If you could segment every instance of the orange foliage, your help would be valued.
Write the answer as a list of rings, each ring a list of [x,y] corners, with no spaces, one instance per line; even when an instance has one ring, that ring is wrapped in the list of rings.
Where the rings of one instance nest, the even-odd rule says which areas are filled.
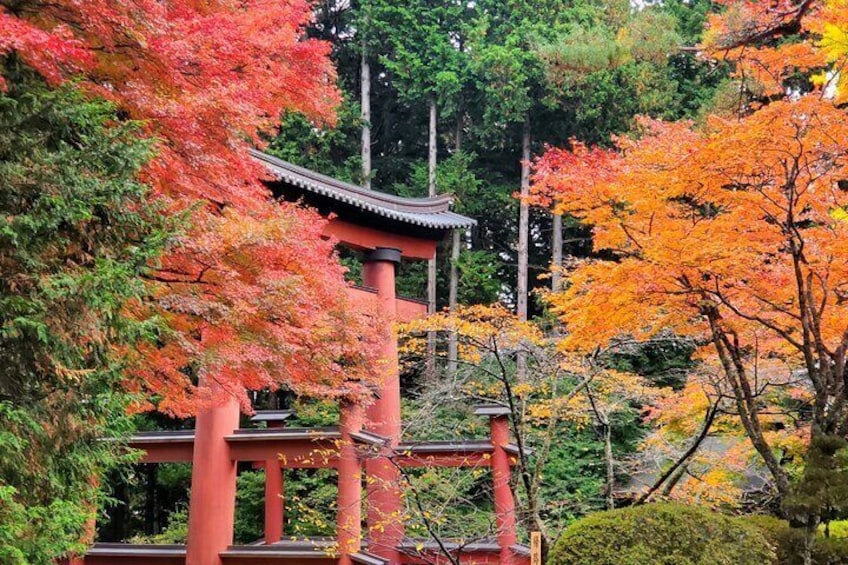
[[[774,454],[778,448],[791,458],[809,432],[844,435],[848,429],[848,229],[848,116],[840,105],[842,65],[848,51],[848,20],[845,0],[759,2],[727,0],[727,10],[712,17],[704,46],[713,56],[720,52],[734,60],[739,76],[755,76],[769,96],[760,105],[735,118],[709,117],[703,126],[641,119],[633,135],[619,138],[610,152],[575,145],[573,150],[550,149],[536,164],[534,200],[592,225],[598,259],[583,261],[570,273],[566,290],[550,295],[550,304],[568,326],[563,348],[585,352],[625,334],[641,340],[668,329],[708,346],[706,362],[721,369],[732,412],[771,472],[782,495],[788,491],[788,472]],[[812,428],[785,429],[781,414],[768,408],[790,399],[812,407]],[[791,73],[806,73],[811,92],[789,89],[785,81]],[[829,82],[837,83],[837,97],[826,91]],[[794,35],[790,41],[774,42],[783,35]],[[666,417],[680,410],[667,406]]]
[[[655,399],[647,419],[654,427],[642,443],[638,457],[644,467],[662,469],[672,461],[678,460],[703,432],[705,434],[698,449],[680,467],[679,478],[670,479],[659,492],[671,499],[689,503],[701,503],[734,507],[741,503],[744,490],[753,477],[766,473],[734,410],[733,395],[719,369],[707,363],[691,373],[681,391],[665,390],[665,394]],[[766,363],[758,369],[757,382],[767,392],[761,396],[763,422],[767,429],[766,436],[771,448],[783,452],[786,461],[802,459],[809,427],[784,408],[787,399],[806,392],[794,383],[788,371],[778,363]],[[704,428],[711,410],[717,410],[705,433]]]
[[[643,119],[644,137],[618,139],[619,155],[603,157],[612,164],[602,178],[580,182],[560,181],[572,177],[580,154],[551,149],[538,164],[536,188],[555,198],[558,211],[575,215],[593,226],[595,247],[616,255],[617,261],[587,261],[571,275],[569,289],[552,297],[553,307],[567,319],[569,334],[564,342],[570,347],[589,348],[627,331],[639,339],[669,327],[684,335],[709,336],[709,327],[702,310],[707,303],[718,306],[724,323],[766,353],[784,356],[799,353],[794,344],[803,336],[797,317],[799,298],[790,245],[804,245],[801,276],[816,303],[828,298],[819,320],[827,347],[835,349],[843,342],[848,304],[841,298],[848,287],[848,263],[841,259],[848,250],[848,224],[832,214],[848,204],[848,193],[839,187],[848,167],[848,129],[843,111],[812,95],[795,102],[779,101],[741,120],[713,119],[704,131],[696,131],[687,123],[667,124]]]
[[[183,415],[194,412],[197,398],[208,398],[211,392],[194,388],[190,375],[219,383],[224,391],[246,400],[245,388],[284,386],[316,394],[357,392],[371,348],[358,341],[376,333],[347,305],[345,284],[330,242],[319,240],[321,221],[315,214],[275,203],[259,180],[264,171],[246,155],[248,146],[259,143],[259,132],[275,125],[282,111],[302,111],[313,119],[330,121],[338,99],[327,43],[305,39],[302,28],[312,15],[308,0],[130,0],[119,2],[104,0],[26,0],[0,5],[0,57],[13,53],[54,85],[73,76],[88,93],[110,99],[126,117],[142,122],[145,136],[157,139],[156,156],[141,174],[171,211],[191,211],[191,224],[156,274],[155,307],[171,328],[161,347],[144,350],[135,388],[155,394],[164,410]],[[148,305],[135,307],[138,315],[149,315]]]
[[[829,85],[841,87],[840,100],[846,94],[844,71],[848,53],[848,3],[844,0],[783,0],[766,2],[753,0],[722,0],[725,9],[710,16],[702,47],[708,55],[733,61],[736,66],[736,76],[755,80],[763,89],[763,94],[767,96],[786,94],[786,80],[793,76],[803,75],[815,70],[828,71],[815,81],[818,86]]]
[[[195,365],[209,383],[217,383],[216,393],[238,396],[246,410],[250,409],[245,389],[256,390],[284,385],[299,394],[325,397],[366,395],[367,391],[362,385],[372,381],[373,351],[379,350],[375,340],[382,337],[388,325],[367,302],[360,302],[360,309],[353,308],[343,288],[343,267],[334,260],[333,243],[320,237],[324,221],[315,221],[312,212],[282,202],[284,214],[274,217],[239,215],[225,210],[221,216],[206,216],[210,225],[166,257],[156,275],[161,283],[154,307],[176,332],[164,344],[141,351],[145,359],[136,375],[142,391],[164,395],[158,409],[179,414],[198,400],[209,400],[210,390],[203,389],[198,399],[184,368]],[[333,284],[316,284],[316,271]],[[195,334],[202,339],[186,339]]]

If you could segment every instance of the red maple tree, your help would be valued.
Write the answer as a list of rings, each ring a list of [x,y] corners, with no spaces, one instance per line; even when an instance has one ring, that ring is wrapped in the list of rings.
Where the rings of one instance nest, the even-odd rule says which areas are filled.
[[[130,0],[119,2],[104,0],[24,0],[0,4],[0,68],[13,57],[33,68],[54,85],[72,78],[90,94],[111,100],[123,115],[144,124],[143,135],[157,139],[156,156],[143,171],[143,179],[170,212],[186,213],[190,221],[176,244],[151,276],[153,303],[132,308],[137,315],[151,315],[151,304],[170,326],[158,346],[142,349],[135,387],[159,399],[159,408],[180,415],[192,413],[213,388],[246,400],[246,389],[287,385],[301,392],[324,394],[355,394],[368,376],[368,348],[360,342],[376,334],[366,315],[353,310],[347,302],[342,270],[334,255],[332,242],[320,239],[321,220],[312,212],[276,202],[260,181],[262,169],[247,156],[248,146],[260,144],[259,133],[273,127],[282,111],[300,111],[316,121],[331,121],[338,98],[327,43],[303,38],[303,27],[311,18],[310,4],[303,0]],[[196,377],[216,387],[195,387]]]

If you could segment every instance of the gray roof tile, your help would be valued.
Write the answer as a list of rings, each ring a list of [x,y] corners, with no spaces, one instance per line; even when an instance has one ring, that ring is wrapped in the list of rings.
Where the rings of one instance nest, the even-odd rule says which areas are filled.
[[[393,220],[432,229],[444,229],[467,228],[476,225],[476,220],[450,211],[451,195],[445,195],[423,198],[407,198],[380,192],[353,185],[290,163],[256,150],[250,150],[251,156],[263,164],[276,179],[315,194],[323,196]]]

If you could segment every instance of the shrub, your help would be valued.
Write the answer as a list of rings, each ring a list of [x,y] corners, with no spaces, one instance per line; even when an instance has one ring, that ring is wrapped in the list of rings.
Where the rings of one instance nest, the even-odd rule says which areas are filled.
[[[775,554],[765,535],[755,526],[702,507],[660,503],[597,513],[575,522],[558,539],[550,553],[548,565],[763,565],[775,562]]]
[[[848,520],[839,520],[830,522],[828,526],[830,536],[834,538],[848,538]]]
[[[800,551],[804,544],[804,534],[803,530],[791,528],[787,522],[770,516],[749,516],[738,519],[758,528],[769,541],[776,550],[777,562],[781,565],[800,565],[804,562]],[[813,565],[848,565],[848,539],[838,536],[825,537],[820,531],[813,546],[812,559]]]

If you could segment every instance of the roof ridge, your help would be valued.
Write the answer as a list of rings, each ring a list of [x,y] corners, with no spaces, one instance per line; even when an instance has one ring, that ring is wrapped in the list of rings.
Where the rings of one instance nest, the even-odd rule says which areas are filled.
[[[453,200],[453,196],[449,194],[443,194],[425,197],[406,197],[358,186],[281,159],[269,154],[250,148],[251,155],[257,159],[276,166],[281,167],[344,191],[354,193],[361,196],[379,199],[387,202],[410,206],[444,206],[443,210],[437,211],[447,211]]]
[[[267,167],[277,179],[305,190],[399,221],[437,229],[451,229],[461,227],[470,227],[476,224],[475,220],[450,211],[453,196],[446,194],[431,197],[417,198],[403,197],[365,188],[348,183],[291,163],[251,148],[250,155]]]

